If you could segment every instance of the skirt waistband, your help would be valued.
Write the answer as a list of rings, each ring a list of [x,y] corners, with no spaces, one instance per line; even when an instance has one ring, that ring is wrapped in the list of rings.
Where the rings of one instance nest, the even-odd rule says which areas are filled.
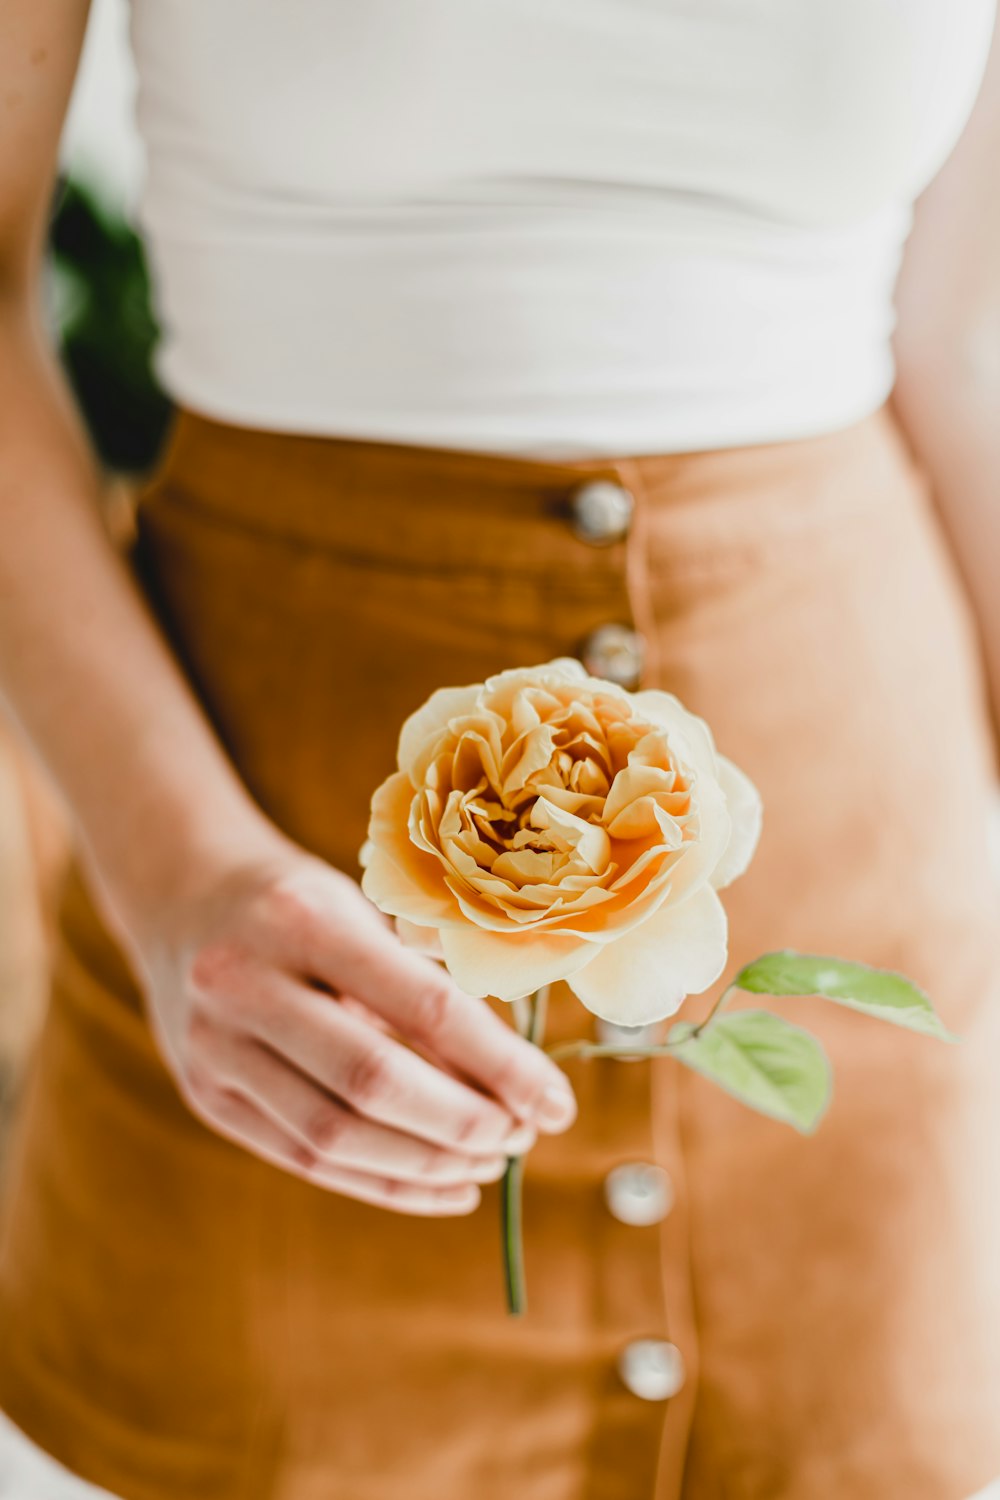
[[[356,563],[434,571],[550,568],[580,536],[574,524],[574,502],[585,482],[602,479],[628,492],[636,508],[668,535],[680,562],[768,548],[774,541],[823,533],[926,487],[926,482],[887,403],[848,427],[811,437],[735,448],[559,461],[346,437],[319,438],[230,426],[182,408],[176,415],[163,457],[138,502],[198,509],[206,522],[241,528],[284,545],[337,551]],[[623,538],[615,533],[581,538],[608,552]]]

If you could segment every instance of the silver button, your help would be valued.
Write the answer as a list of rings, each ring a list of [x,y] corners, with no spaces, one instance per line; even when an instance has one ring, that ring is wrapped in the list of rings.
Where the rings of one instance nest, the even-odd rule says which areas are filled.
[[[662,1027],[657,1023],[641,1026],[628,1026],[616,1024],[598,1017],[595,1027],[597,1038],[601,1045],[617,1047],[633,1044],[639,1048],[646,1048],[657,1045],[661,1038]],[[640,1060],[641,1053],[623,1054],[621,1060]]]
[[[604,1185],[606,1203],[611,1214],[621,1223],[636,1227],[656,1225],[664,1220],[673,1203],[673,1191],[669,1175],[660,1167],[645,1163],[626,1163],[614,1168],[606,1177]]]
[[[648,1401],[664,1401],[675,1395],[683,1386],[685,1375],[683,1359],[678,1348],[667,1340],[641,1339],[629,1343],[622,1352],[618,1362],[619,1373],[624,1384],[631,1394]]]
[[[593,676],[606,679],[628,690],[633,690],[639,686],[644,657],[644,643],[642,637],[628,626],[616,623],[609,623],[597,627],[585,638],[580,651],[580,659],[588,672]]]
[[[632,493],[616,482],[606,479],[595,479],[583,483],[571,495],[571,527],[579,539],[594,545],[607,544],[621,539],[628,533],[634,509],[634,498]]]

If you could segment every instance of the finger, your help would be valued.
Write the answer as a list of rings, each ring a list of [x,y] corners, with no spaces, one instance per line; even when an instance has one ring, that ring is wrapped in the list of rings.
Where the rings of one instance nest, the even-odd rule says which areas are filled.
[[[377,1013],[369,1006],[354,996],[341,992],[337,997],[342,1008],[357,1016],[368,1024],[386,1033],[390,1033],[393,1029],[385,1018]]]
[[[200,1050],[201,1063],[217,1079],[242,1094],[297,1141],[324,1159],[345,1167],[405,1181],[440,1184],[496,1181],[502,1176],[508,1159],[503,1155],[474,1157],[450,1151],[359,1116],[255,1039],[211,1024],[203,1034]]]
[[[225,982],[238,997],[243,1028],[358,1114],[434,1144],[471,1156],[520,1155],[533,1144],[534,1130],[518,1123],[506,1108],[467,1083],[443,1071],[391,1037],[369,1025],[326,994],[276,970],[248,962],[237,971],[231,964]]]
[[[481,1201],[480,1189],[474,1184],[432,1186],[400,1181],[387,1176],[373,1175],[330,1164],[291,1137],[259,1111],[253,1103],[233,1092],[206,1088],[199,1095],[198,1111],[214,1131],[273,1165],[311,1183],[371,1205],[413,1215],[429,1216],[462,1215],[471,1212]]]
[[[576,1117],[576,1105],[571,1086],[563,1071],[538,1047],[518,1035],[481,998],[465,995],[438,963],[408,948],[392,933],[371,930],[365,923],[350,932],[337,929],[326,943],[314,931],[312,959],[317,978],[355,995],[407,1036],[434,1051],[499,1099],[515,1117],[549,1131],[564,1130]]]
[[[514,1116],[548,1133],[563,1131],[576,1119],[577,1107],[571,1084],[561,1069],[536,1045],[525,1040],[481,998],[449,992],[441,1002],[441,1012],[436,1024],[421,1024],[421,1017],[393,1017],[389,1005],[383,1011],[403,1033],[433,1052],[463,1076],[471,1079],[505,1104]]]

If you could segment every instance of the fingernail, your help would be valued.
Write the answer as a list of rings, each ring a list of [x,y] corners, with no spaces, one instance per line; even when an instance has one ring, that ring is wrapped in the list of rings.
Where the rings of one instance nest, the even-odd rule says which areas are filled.
[[[494,1181],[499,1179],[505,1171],[507,1166],[507,1157],[499,1156],[476,1163],[473,1174],[476,1180],[487,1181]]]
[[[576,1119],[577,1107],[574,1095],[568,1087],[553,1085],[544,1092],[537,1105],[536,1116],[541,1125],[558,1129],[566,1128]]]
[[[470,1185],[464,1189],[455,1190],[451,1200],[454,1205],[464,1207],[471,1210],[479,1206],[482,1196],[479,1187]]]

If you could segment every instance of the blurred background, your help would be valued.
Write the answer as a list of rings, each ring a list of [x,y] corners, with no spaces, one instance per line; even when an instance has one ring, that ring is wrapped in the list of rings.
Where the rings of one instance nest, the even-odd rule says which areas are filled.
[[[113,534],[126,533],[134,479],[151,465],[162,439],[170,410],[150,367],[155,331],[146,264],[134,221],[143,168],[142,151],[133,120],[134,80],[128,41],[127,0],[94,0],[88,36],[63,140],[60,177],[52,208],[46,294],[53,334],[108,478],[105,501]],[[68,846],[68,829],[59,801],[10,726],[0,718],[0,1172],[6,1123],[43,1010],[47,981],[47,951],[55,897]]]

